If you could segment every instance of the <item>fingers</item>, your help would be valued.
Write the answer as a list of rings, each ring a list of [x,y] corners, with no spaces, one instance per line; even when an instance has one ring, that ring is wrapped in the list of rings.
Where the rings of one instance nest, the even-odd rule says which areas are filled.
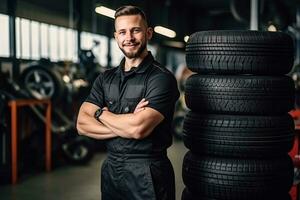
[[[137,105],[137,107],[141,108],[145,106],[150,102],[148,101],[144,101],[146,102],[143,102]]]
[[[137,108],[141,108],[145,106],[150,102],[148,101],[147,101],[143,98],[138,104],[136,107]]]
[[[138,104],[145,102],[146,100],[144,97]]]
[[[103,107],[102,110],[107,111],[108,111],[108,107]]]
[[[146,101],[146,99],[144,97],[138,104],[135,109],[134,112],[135,113],[139,112],[145,109],[145,106],[148,105],[149,101]]]

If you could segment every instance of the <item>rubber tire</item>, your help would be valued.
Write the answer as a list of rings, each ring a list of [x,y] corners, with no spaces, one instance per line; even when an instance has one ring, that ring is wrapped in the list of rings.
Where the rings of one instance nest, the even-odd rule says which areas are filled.
[[[61,148],[62,150],[62,154],[66,161],[70,162],[71,164],[78,165],[83,165],[88,163],[93,157],[95,152],[94,149],[94,140],[92,140],[83,136],[76,135],[72,135],[64,138],[63,141]],[[76,132],[72,133],[69,132],[64,134],[77,134],[75,133]]]
[[[294,122],[292,117],[287,114],[279,116],[252,116],[230,115],[204,115],[193,112],[188,112],[185,118],[183,129],[183,138],[185,146],[195,154],[202,155],[212,155],[226,157],[256,158],[273,157],[287,154],[292,149],[294,142]]]
[[[284,114],[290,111],[294,106],[294,100],[295,96],[294,91],[294,82],[289,76],[256,76],[238,75],[234,76],[210,75],[204,75],[194,74],[187,79],[186,84],[185,99],[187,107],[194,111],[197,111],[201,113],[224,114],[269,115]]]
[[[54,90],[53,94],[50,95],[45,98],[49,98],[53,101],[57,101],[61,99],[63,95],[65,88],[64,83],[60,74],[57,71],[56,72],[54,67],[37,64],[38,65],[33,65],[28,67],[22,72],[20,76],[21,84],[28,92],[31,96],[35,98],[40,98],[33,93],[26,83],[26,80],[29,75],[35,71],[39,71],[46,74],[50,77],[53,84]]]
[[[275,158],[255,159],[243,159],[200,156],[196,156],[189,151],[184,157],[182,173],[183,181],[193,194],[200,194],[210,198],[234,200],[272,199],[275,199],[279,196],[285,196],[292,187],[294,172],[292,159],[287,155]]]
[[[221,74],[243,74],[266,75],[280,75],[287,74],[292,68],[294,60],[294,54],[293,39],[287,34],[279,32],[239,31],[224,30],[222,31],[203,31],[194,33],[190,36],[186,46],[186,62],[189,69],[202,74],[212,73]]]
[[[197,195],[193,195],[188,189],[189,188],[184,188],[184,191],[183,189],[181,200],[218,200],[214,198],[209,198]]]
[[[181,200],[224,200],[224,198],[221,199],[211,198],[204,197],[198,194],[199,195],[196,195],[192,193],[188,190],[189,189],[185,187],[182,193],[182,197]],[[281,196],[273,198],[272,200],[292,200],[290,195],[288,194],[290,193],[286,193]],[[265,199],[254,199],[257,200],[265,200],[269,198],[262,197]]]

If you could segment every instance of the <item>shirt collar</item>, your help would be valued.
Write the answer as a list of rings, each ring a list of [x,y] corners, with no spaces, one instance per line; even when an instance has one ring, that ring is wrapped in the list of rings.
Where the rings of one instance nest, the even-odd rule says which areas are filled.
[[[147,55],[140,64],[136,67],[135,66],[134,72],[137,73],[144,73],[152,63],[153,63],[154,59],[150,51],[149,50]],[[123,58],[120,63],[117,70],[116,69],[116,73],[121,73],[124,68],[125,62],[125,58]]]

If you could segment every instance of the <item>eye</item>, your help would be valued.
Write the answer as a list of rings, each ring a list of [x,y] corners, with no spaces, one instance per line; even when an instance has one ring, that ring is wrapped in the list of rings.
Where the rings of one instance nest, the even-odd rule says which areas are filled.
[[[124,31],[119,31],[119,35],[125,35],[127,33]]]
[[[139,33],[141,30],[142,29],[136,28],[134,30],[133,28],[133,33]]]

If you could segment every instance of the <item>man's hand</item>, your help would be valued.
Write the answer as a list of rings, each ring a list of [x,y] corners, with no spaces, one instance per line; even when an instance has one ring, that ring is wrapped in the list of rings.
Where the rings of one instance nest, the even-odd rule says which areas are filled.
[[[133,113],[134,113],[134,114],[139,112],[143,110],[145,110],[145,106],[148,105],[149,101],[146,101],[146,99],[144,97],[138,104],[135,109]]]

